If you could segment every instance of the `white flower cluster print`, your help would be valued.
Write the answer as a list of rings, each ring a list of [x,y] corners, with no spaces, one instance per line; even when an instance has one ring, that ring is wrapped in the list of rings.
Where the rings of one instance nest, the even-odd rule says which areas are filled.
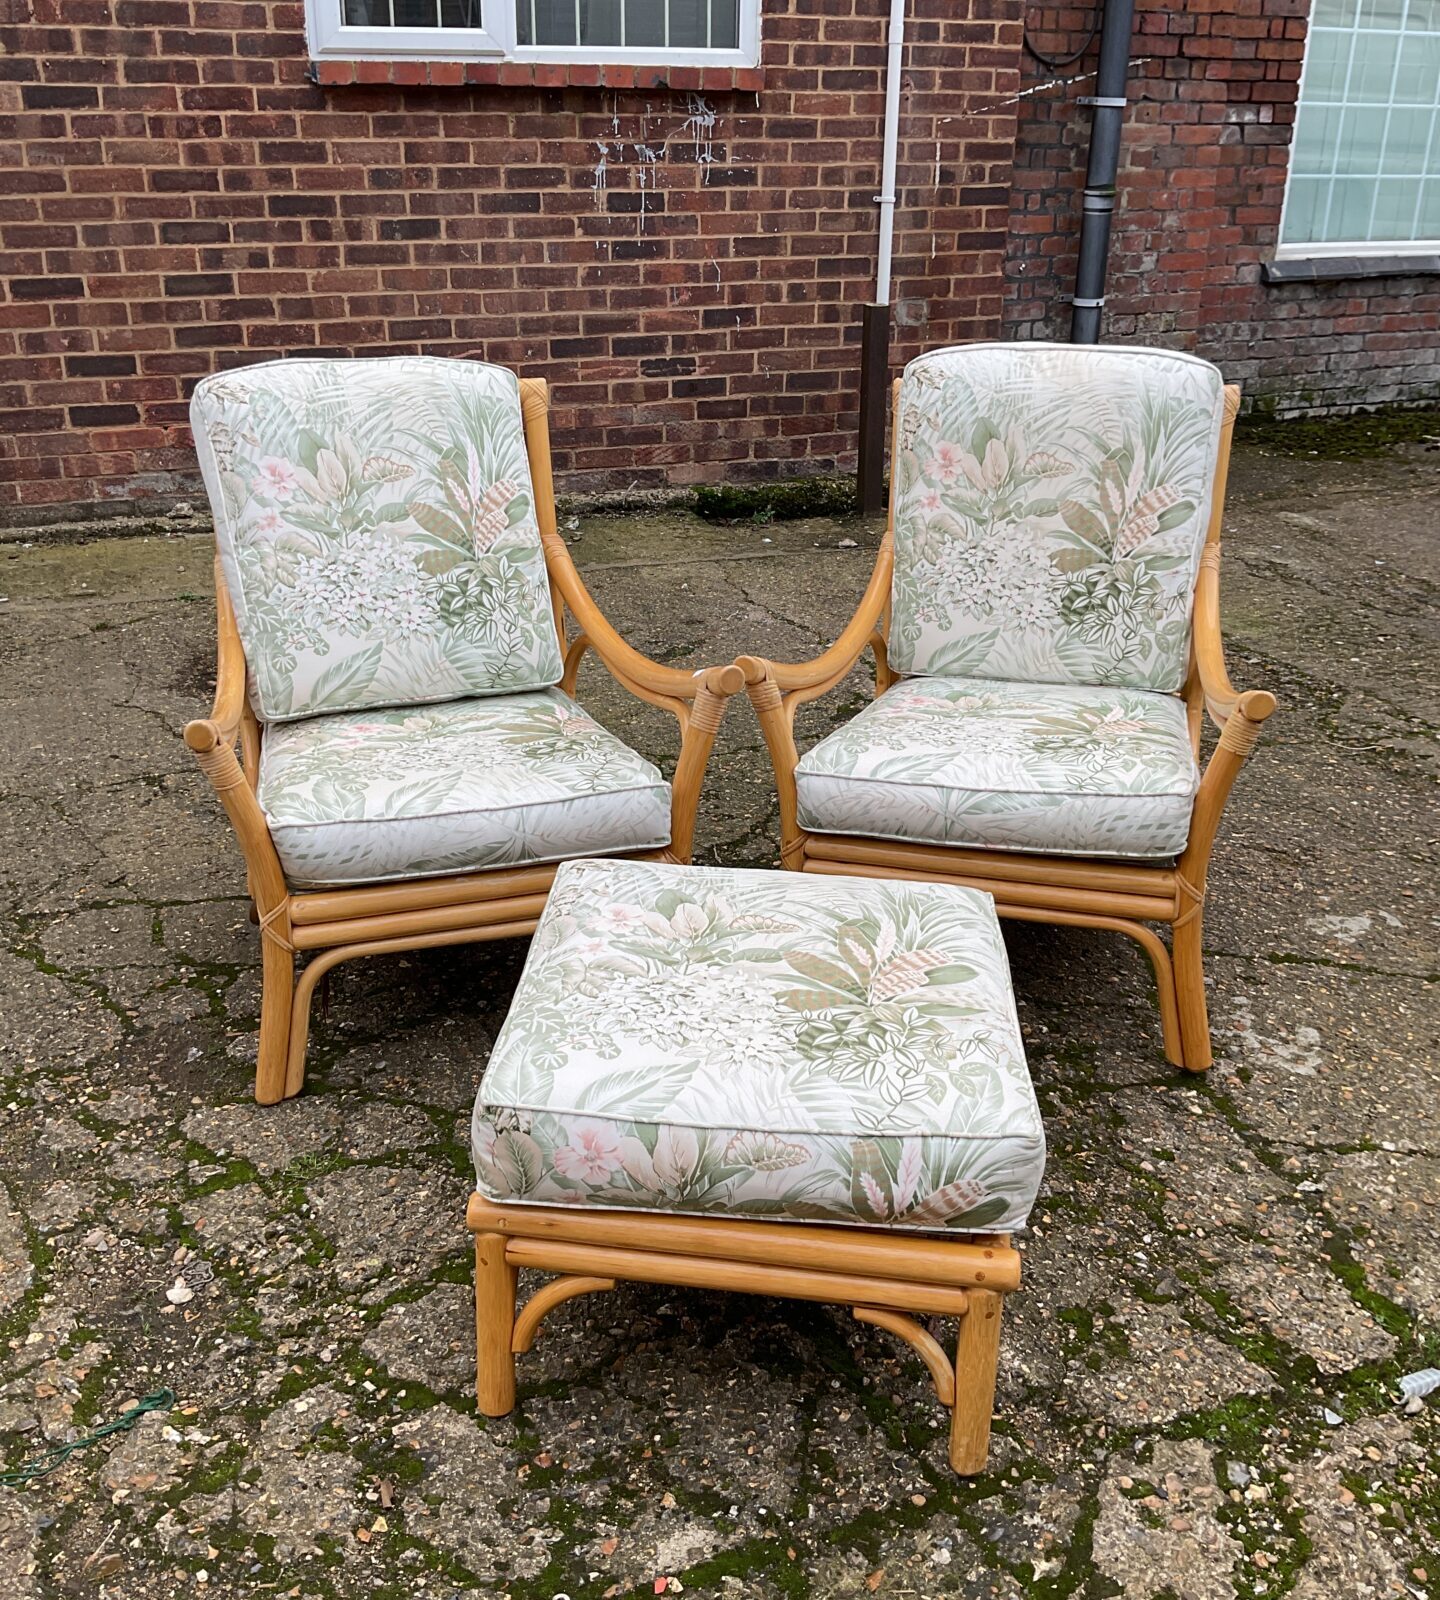
[[[1223,382],[1216,367],[1187,355],[1156,350],[1021,343],[962,346],[931,352],[908,365],[901,388],[890,659],[904,674],[1119,686],[1173,692],[1181,688],[1188,658],[1191,598],[1209,513],[1223,403]]]
[[[506,1201],[862,1223],[920,1230],[1011,1228],[1024,1222],[1044,1170],[1043,1132],[1021,1045],[1004,949],[990,896],[956,887],[593,860],[562,865],[474,1108],[473,1149],[480,1192]]]
[[[559,681],[561,663],[525,450],[517,381],[511,372],[481,363],[405,357],[380,360],[276,362],[207,378],[197,387],[191,411],[197,449],[215,516],[221,559],[251,673],[251,694],[262,721],[277,722],[328,712],[423,703],[546,687]]]

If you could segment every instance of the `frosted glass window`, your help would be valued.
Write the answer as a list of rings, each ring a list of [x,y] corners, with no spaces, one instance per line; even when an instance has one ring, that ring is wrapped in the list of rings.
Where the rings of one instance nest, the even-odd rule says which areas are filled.
[[[1300,94],[1281,233],[1282,253],[1340,253],[1347,247],[1381,253],[1387,248],[1440,247],[1440,0],[1315,0]]]

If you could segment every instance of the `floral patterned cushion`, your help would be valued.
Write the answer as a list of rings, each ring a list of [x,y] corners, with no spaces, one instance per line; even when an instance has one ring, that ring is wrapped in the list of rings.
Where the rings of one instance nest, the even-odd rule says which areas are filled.
[[[890,657],[897,670],[909,674],[1116,685],[1169,692],[1180,689],[1187,669],[1192,593],[1209,515],[1223,404],[1223,381],[1216,367],[1189,355],[1150,349],[1011,343],[938,349],[909,363],[901,387]]]
[[[535,514],[515,375],[504,369],[468,361],[404,357],[373,360],[286,360],[208,377],[196,386],[191,412],[196,447],[215,518],[221,560],[250,670],[252,702],[261,721],[275,722],[326,712],[429,702],[548,686],[560,681],[561,660]]]
[[[1199,776],[1181,699],[1130,689],[1021,684],[951,678],[921,678],[899,683],[801,758],[796,773],[799,822],[808,830],[946,845],[1129,858],[1173,858],[1185,845]]]
[[[657,769],[593,721],[565,693],[551,689],[515,695],[364,713],[340,713],[265,729],[257,794],[288,879],[293,887],[333,886],[453,873],[601,853],[663,848],[670,839],[670,789]]]
[[[1044,1136],[1020,1038],[1004,947],[990,896],[956,887],[612,861],[582,861],[562,866],[475,1103],[473,1149],[480,1192],[494,1200],[875,1225],[914,1230],[1008,1230],[1024,1223],[1043,1175]]]

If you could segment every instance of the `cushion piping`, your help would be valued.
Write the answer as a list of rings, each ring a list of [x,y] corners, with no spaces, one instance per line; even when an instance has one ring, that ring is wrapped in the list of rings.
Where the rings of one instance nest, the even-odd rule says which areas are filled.
[[[422,812],[395,817],[340,817],[329,819],[288,822],[276,819],[260,801],[262,811],[272,827],[293,830],[342,826],[358,826],[373,827],[440,820],[459,816],[476,815],[488,816],[516,810],[575,803],[579,800],[596,799],[617,795],[663,791],[668,795],[671,787],[662,777],[656,782],[563,796],[521,800],[498,806],[470,805],[447,811]]]

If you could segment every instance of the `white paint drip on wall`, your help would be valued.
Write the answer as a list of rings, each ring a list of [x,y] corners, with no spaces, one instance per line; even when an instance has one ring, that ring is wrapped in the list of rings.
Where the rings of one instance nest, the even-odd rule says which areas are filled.
[[[689,114],[678,130],[679,135],[691,134],[694,142],[694,160],[705,169],[702,181],[708,183],[710,165],[714,164],[713,140],[717,117],[715,110],[701,96],[692,93],[686,101]]]

